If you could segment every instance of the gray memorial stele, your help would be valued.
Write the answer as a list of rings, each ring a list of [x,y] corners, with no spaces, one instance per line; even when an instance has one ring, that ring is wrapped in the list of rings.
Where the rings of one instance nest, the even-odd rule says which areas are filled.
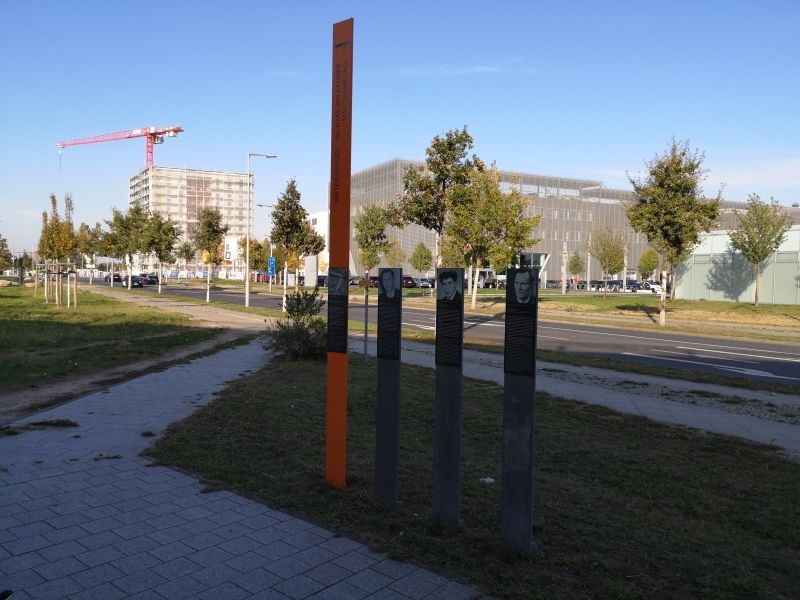
[[[501,538],[512,546],[527,552],[531,551],[533,544],[532,532],[533,520],[533,462],[537,313],[539,269],[508,269],[507,278],[504,367],[504,389],[501,490]]]
[[[327,351],[334,352],[347,353],[348,315],[348,289],[349,273],[347,268],[329,268],[328,277],[328,308]]]
[[[436,365],[435,380],[434,498],[434,518],[448,526],[457,526],[460,518],[460,452],[463,342],[463,309],[464,269],[447,269],[437,268],[437,295],[435,361]]]
[[[376,425],[375,468],[375,499],[378,504],[390,509],[396,508],[399,498],[399,425],[400,403],[400,368],[402,308],[402,270],[398,268],[381,268],[379,274],[377,352]]]

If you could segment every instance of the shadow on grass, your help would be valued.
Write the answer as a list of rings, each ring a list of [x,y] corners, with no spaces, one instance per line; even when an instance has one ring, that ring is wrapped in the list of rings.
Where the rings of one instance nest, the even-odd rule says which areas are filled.
[[[660,307],[656,305],[649,305],[642,303],[631,304],[631,303],[617,304],[614,308],[623,313],[627,313],[640,314],[645,316],[656,325],[658,322],[658,316],[660,312]]]

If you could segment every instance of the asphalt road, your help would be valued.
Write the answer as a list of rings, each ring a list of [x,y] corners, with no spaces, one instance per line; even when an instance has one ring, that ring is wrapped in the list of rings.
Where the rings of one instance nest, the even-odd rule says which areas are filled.
[[[674,333],[576,324],[565,324],[540,320],[537,345],[541,349],[649,364],[689,371],[704,372],[800,385],[800,350],[795,346]],[[504,336],[504,319],[466,315],[464,336],[502,341]],[[403,327],[434,331],[435,312],[403,307]],[[243,290],[212,290],[212,299],[243,305]],[[251,294],[251,306],[279,308],[281,301],[280,297]],[[205,299],[205,289],[169,286],[169,294],[181,294]],[[350,303],[349,319],[364,322],[364,305]],[[378,308],[373,304],[369,309],[370,322],[374,324]],[[146,286],[137,293],[154,293],[157,286]]]

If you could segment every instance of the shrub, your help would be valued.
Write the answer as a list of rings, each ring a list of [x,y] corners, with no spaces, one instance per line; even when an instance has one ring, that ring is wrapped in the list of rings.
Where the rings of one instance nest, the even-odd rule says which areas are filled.
[[[286,307],[286,316],[267,328],[267,336],[264,346],[267,350],[279,352],[293,359],[315,358],[323,356],[326,350],[327,330],[324,320],[318,316],[325,303],[319,296],[319,291],[316,286],[312,291],[302,290],[287,296]]]

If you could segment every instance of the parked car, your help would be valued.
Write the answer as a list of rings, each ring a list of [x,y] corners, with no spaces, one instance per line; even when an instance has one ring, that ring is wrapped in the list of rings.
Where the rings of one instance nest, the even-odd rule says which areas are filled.
[[[403,288],[415,288],[419,287],[417,281],[413,277],[409,276],[403,276],[401,284]]]
[[[120,282],[123,280],[122,279],[119,273],[114,273],[113,276],[113,281],[116,282]],[[111,280],[112,275],[111,274],[107,274],[104,279],[105,282],[110,282]]]
[[[327,287],[327,282],[328,276],[326,275],[318,275],[317,280],[317,287]]]
[[[349,280],[349,286],[359,286],[361,279],[361,278],[357,276],[355,277],[351,277]]]
[[[130,286],[133,287],[139,287],[139,288],[143,287],[143,283],[141,277],[137,275],[131,275],[131,282]],[[128,285],[128,277],[122,280],[123,285],[127,287]]]
[[[654,282],[642,281],[639,287],[636,291],[640,293],[661,294],[661,288],[660,284]]]
[[[485,287],[495,289],[506,289],[506,281],[496,278],[490,278],[485,281]]]
[[[379,287],[379,277],[377,276],[371,276],[369,277],[371,284],[370,282],[370,287]]]
[[[419,287],[422,288],[426,288],[430,289],[435,287],[435,279],[431,278],[421,278],[419,283]]]
[[[150,285],[157,285],[159,282],[158,276],[154,274],[149,274],[142,278],[143,283]]]

